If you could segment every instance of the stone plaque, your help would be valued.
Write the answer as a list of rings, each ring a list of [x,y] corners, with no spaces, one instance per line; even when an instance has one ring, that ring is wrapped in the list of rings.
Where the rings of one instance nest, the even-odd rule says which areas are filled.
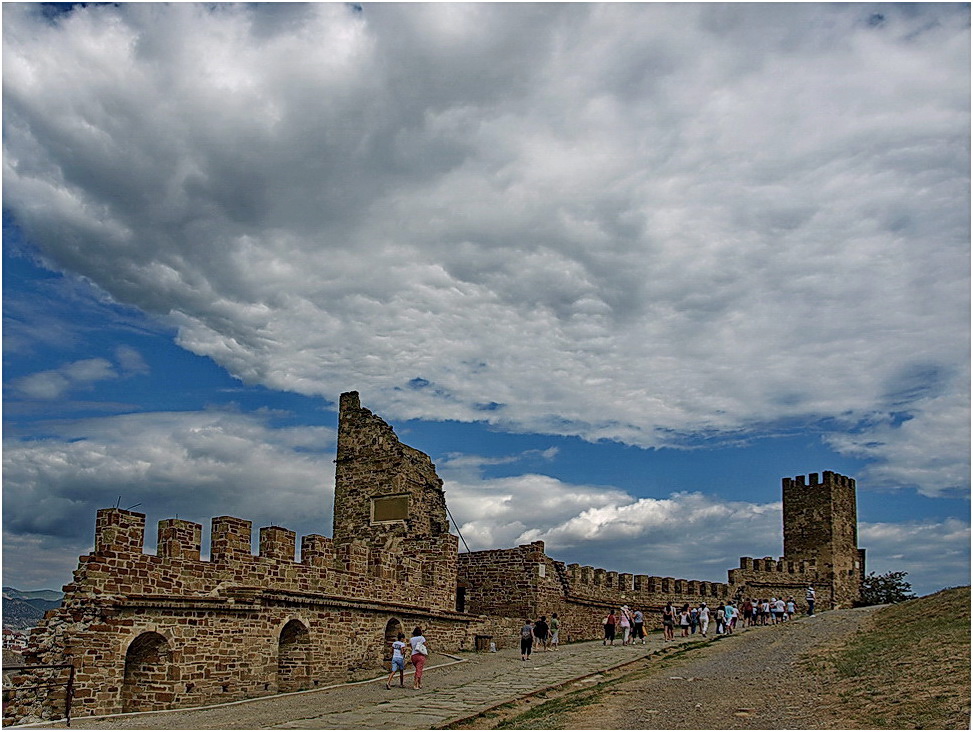
[[[373,498],[372,503],[372,521],[377,522],[406,520],[408,516],[408,495],[399,495]]]

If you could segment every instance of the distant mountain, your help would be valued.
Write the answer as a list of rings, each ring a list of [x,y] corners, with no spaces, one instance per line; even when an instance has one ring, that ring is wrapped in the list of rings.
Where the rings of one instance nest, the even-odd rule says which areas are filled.
[[[25,600],[36,600],[56,601],[60,602],[63,597],[63,593],[58,591],[47,589],[28,591],[21,591],[15,588],[9,587],[2,587],[3,598],[7,598]]]
[[[9,587],[2,587],[2,605],[3,627],[15,630],[25,630],[36,626],[47,610],[56,608],[60,606],[64,594],[52,590],[22,591]]]

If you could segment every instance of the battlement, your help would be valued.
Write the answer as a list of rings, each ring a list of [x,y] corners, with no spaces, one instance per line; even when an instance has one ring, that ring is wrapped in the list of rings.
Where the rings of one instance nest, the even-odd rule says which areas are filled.
[[[212,518],[209,560],[202,560],[201,524],[178,519],[160,520],[156,555],[145,553],[146,514],[111,507],[97,511],[93,554],[83,558],[74,582],[65,588],[66,594],[76,591],[139,595],[165,594],[177,590],[184,595],[209,596],[223,594],[239,587],[333,595],[364,600],[394,596],[420,607],[454,610],[455,577],[448,572],[457,553],[457,539],[448,533],[434,538],[402,539],[396,548],[377,552],[358,540],[336,545],[332,539],[314,534],[301,537],[299,558],[295,531],[272,525],[259,530],[258,554],[252,554],[252,522],[228,515]],[[411,583],[395,582],[400,577],[415,578]]]
[[[775,560],[771,557],[758,558],[746,557],[740,557],[739,569],[755,572],[773,572],[793,574],[800,574],[814,571],[816,567],[816,560],[789,561],[784,557]]]
[[[856,485],[855,479],[830,471],[823,471],[823,479],[819,481],[819,473],[812,473],[807,476],[801,475],[792,478],[786,477],[782,479],[782,486],[785,491],[791,489],[803,487],[832,486],[854,489]]]
[[[651,576],[640,574],[621,573],[574,563],[567,565],[565,570],[571,594],[582,598],[594,598],[615,595],[619,601],[634,604],[654,605],[672,599],[683,598],[687,600],[711,597],[725,597],[727,592],[727,584],[670,577]]]

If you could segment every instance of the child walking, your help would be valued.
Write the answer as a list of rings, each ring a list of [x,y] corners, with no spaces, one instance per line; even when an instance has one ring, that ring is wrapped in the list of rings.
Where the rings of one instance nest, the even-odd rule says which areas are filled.
[[[397,670],[400,677],[400,687],[404,687],[404,675],[405,659],[403,653],[405,646],[405,635],[400,632],[397,636],[397,640],[392,643],[393,654],[391,661],[391,671],[386,683],[386,688],[391,690],[391,683]]]

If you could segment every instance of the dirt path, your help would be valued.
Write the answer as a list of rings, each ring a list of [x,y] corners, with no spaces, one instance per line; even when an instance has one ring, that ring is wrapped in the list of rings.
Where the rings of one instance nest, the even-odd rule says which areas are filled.
[[[827,688],[799,659],[805,652],[834,643],[858,630],[872,608],[831,612],[774,627],[756,628],[730,636],[710,645],[645,667],[588,693],[593,703],[565,696],[515,719],[518,709],[504,715],[513,728],[554,729],[849,729],[861,727],[832,710]],[[496,726],[502,720],[496,719],[482,726]]]

